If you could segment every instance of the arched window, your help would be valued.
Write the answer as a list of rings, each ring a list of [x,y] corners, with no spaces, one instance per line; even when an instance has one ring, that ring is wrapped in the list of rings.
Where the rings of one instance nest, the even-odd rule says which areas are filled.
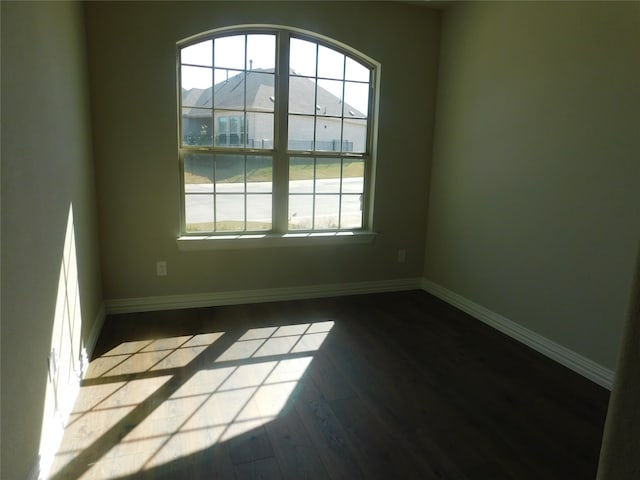
[[[327,231],[366,230],[372,163],[372,128],[375,70],[374,62],[342,45],[305,33],[277,28],[258,27],[215,31],[178,44],[179,144],[182,184],[182,234],[189,235],[265,232],[282,233]]]

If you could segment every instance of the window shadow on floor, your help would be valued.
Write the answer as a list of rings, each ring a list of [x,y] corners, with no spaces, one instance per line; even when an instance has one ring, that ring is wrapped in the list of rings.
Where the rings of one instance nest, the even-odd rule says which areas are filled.
[[[330,334],[335,321],[326,319],[288,321],[268,323],[226,320],[219,322],[201,319],[213,310],[203,309],[195,321],[172,325],[163,319],[164,313],[146,315],[139,325],[131,325],[126,315],[106,325],[103,340],[97,347],[68,423],[50,475],[51,479],[90,478],[225,478],[252,473],[244,470],[259,467],[262,472],[276,467],[266,429],[269,423],[281,419],[295,430],[290,422],[300,422],[296,414],[290,415],[293,405],[303,389],[307,369]],[[156,332],[149,334],[142,324],[152,321]]]

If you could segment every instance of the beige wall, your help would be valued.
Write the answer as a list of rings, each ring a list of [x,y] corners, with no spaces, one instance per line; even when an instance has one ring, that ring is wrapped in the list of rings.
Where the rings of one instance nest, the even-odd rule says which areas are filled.
[[[23,479],[36,462],[45,406],[45,393],[47,382],[47,357],[51,346],[54,317],[60,316],[59,282],[69,209],[73,204],[79,290],[70,286],[69,296],[79,291],[83,337],[86,342],[102,302],[100,281],[94,183],[91,157],[83,25],[81,6],[67,3],[25,3],[1,2],[2,113],[2,280],[2,376],[2,478]]]
[[[98,188],[104,292],[107,299],[225,291],[416,277],[422,276],[427,204],[426,186],[430,158],[440,13],[417,6],[375,2],[369,4],[336,2],[304,3],[230,2],[90,3],[86,5],[95,158]],[[177,152],[175,42],[215,27],[255,23],[287,25],[318,32],[354,47],[382,63],[382,93],[374,227],[379,234],[373,245],[201,252],[179,252],[175,241],[179,233],[179,186]],[[168,261],[168,277],[156,277],[155,261]],[[396,262],[398,248],[407,249],[407,263]]]
[[[607,367],[614,368],[630,292],[635,250],[640,233],[640,2],[459,4],[444,13],[429,217],[426,244],[425,274],[428,279],[457,293]]]

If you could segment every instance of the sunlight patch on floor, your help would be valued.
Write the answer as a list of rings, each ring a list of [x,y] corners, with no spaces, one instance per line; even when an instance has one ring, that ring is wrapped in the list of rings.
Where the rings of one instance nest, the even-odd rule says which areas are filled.
[[[53,473],[79,472],[78,478],[117,478],[159,466],[202,451],[215,445],[247,433],[275,419],[290,405],[302,378],[313,359],[313,353],[319,349],[329,334],[334,321],[249,329],[215,359],[201,362],[196,359],[224,334],[215,333],[122,343],[92,362],[77,402],[66,428],[62,446],[56,456]]]

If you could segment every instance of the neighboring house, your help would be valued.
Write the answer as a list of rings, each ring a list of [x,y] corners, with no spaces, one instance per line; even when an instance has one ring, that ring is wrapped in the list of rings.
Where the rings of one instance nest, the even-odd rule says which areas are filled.
[[[273,149],[274,129],[274,73],[267,70],[257,69],[239,73],[214,85],[212,99],[212,89],[192,88],[188,90],[182,89],[183,121],[183,137],[186,144],[197,145],[211,145],[214,139],[216,146],[246,146],[250,148]],[[327,151],[365,152],[366,148],[366,115],[318,85],[316,98],[316,83],[313,79],[297,76],[292,72],[289,89],[289,150],[314,151],[314,118],[316,122],[315,150]],[[212,118],[212,104],[214,108]]]

